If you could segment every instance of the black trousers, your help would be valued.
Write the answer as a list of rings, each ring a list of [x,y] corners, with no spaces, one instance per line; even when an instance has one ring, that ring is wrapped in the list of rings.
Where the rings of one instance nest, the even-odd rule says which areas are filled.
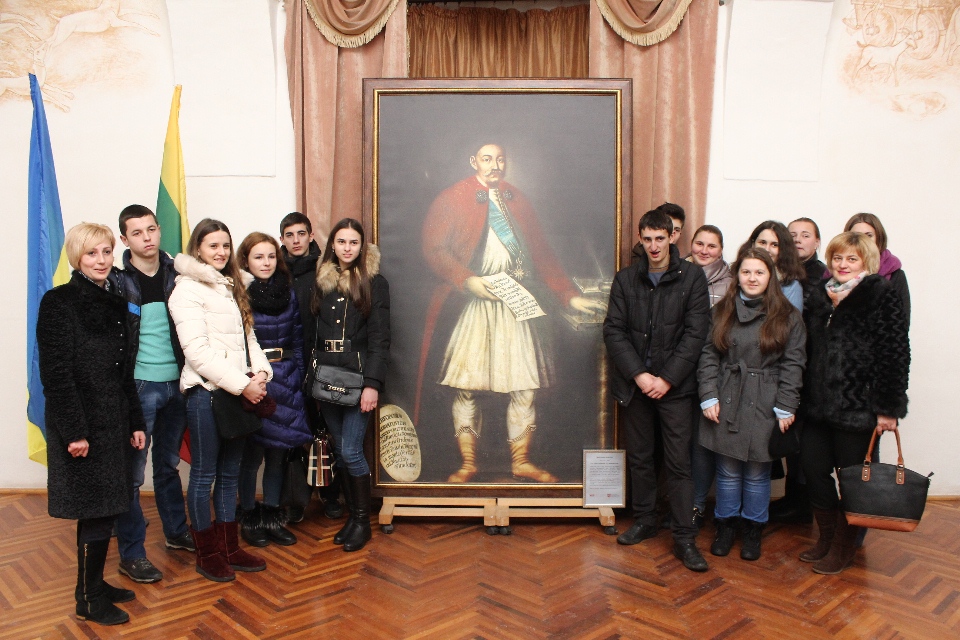
[[[80,519],[77,522],[77,539],[78,547],[82,544],[95,542],[110,539],[117,516],[109,516],[96,518]]]
[[[657,475],[654,462],[656,428],[659,420],[663,449],[663,462],[664,496],[668,499],[672,516],[674,539],[679,542],[692,542],[697,534],[692,522],[693,504],[693,485],[691,473],[691,442],[695,421],[700,415],[695,395],[673,397],[669,394],[660,400],[652,400],[637,389],[631,402],[621,409],[632,493],[632,509],[636,523],[657,526],[656,498],[657,494]]]
[[[811,506],[816,509],[830,510],[840,508],[840,501],[835,478],[831,475],[835,469],[863,463],[872,435],[872,430],[862,433],[848,432],[810,421],[805,423],[801,439],[801,463],[806,480]]]

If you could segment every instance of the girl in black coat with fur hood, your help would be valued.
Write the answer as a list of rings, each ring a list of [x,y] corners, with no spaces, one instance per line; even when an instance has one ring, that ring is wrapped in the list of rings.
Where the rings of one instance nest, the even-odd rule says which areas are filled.
[[[48,471],[48,512],[53,517],[77,520],[78,578],[75,593],[77,618],[111,626],[129,621],[129,615],[114,604],[135,599],[134,591],[113,587],[103,580],[103,571],[115,517],[129,509],[133,487],[131,460],[134,449],[143,449],[145,442],[144,421],[129,359],[126,353],[126,301],[118,292],[112,274],[115,237],[105,225],[83,223],[68,230],[63,244],[73,273],[70,281],[47,292],[40,303],[36,331],[40,374],[44,389]]]
[[[334,537],[334,543],[343,545],[344,551],[360,550],[371,537],[370,520],[370,468],[364,456],[363,443],[369,416],[377,406],[386,376],[390,338],[389,315],[389,289],[386,279],[379,274],[380,256],[378,247],[365,243],[362,225],[356,219],[344,218],[331,229],[322,261],[318,266],[311,309],[315,319],[313,330],[306,335],[319,364],[342,367],[362,373],[364,386],[358,405],[346,406],[320,401],[319,408],[334,440],[334,452],[340,469],[346,471],[345,497],[350,511],[350,519]]]
[[[850,565],[855,554],[858,527],[848,526],[831,472],[863,461],[874,431],[894,430],[907,412],[907,394],[910,354],[907,323],[900,296],[887,280],[877,274],[881,260],[875,243],[862,233],[846,232],[834,238],[827,247],[825,257],[832,276],[824,285],[811,293],[804,315],[808,334],[808,357],[800,410],[805,426],[801,441],[801,459],[820,536],[816,545],[800,554],[801,561],[814,562],[813,571],[824,574],[837,574]]]

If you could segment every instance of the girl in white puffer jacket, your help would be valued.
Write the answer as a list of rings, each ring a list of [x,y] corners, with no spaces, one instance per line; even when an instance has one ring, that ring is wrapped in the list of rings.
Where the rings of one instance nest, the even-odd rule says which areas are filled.
[[[233,245],[228,228],[221,222],[205,218],[194,228],[186,252],[176,256],[174,265],[179,274],[168,304],[185,357],[180,383],[181,391],[187,395],[187,423],[190,440],[191,467],[187,503],[197,555],[197,572],[209,579],[220,582],[235,579],[234,571],[262,571],[266,566],[264,560],[238,548],[238,526],[235,520],[238,479],[245,438],[227,440],[219,436],[212,409],[212,392],[219,388],[257,404],[266,396],[265,384],[272,376],[272,370],[255,337],[252,315],[241,273],[233,254]],[[211,487],[216,521],[210,518]],[[252,366],[247,365],[247,348]]]

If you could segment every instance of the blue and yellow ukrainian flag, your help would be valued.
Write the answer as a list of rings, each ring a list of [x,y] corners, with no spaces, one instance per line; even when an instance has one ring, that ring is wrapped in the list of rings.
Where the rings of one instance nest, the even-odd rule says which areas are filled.
[[[28,402],[27,409],[28,427],[27,441],[29,458],[46,465],[47,456],[44,413],[45,403],[39,372],[39,361],[36,334],[37,315],[41,298],[50,289],[70,280],[70,270],[64,250],[64,230],[55,170],[41,91],[35,76],[30,74],[31,95],[34,109],[30,144],[28,190],[28,269],[27,314],[27,356]]]

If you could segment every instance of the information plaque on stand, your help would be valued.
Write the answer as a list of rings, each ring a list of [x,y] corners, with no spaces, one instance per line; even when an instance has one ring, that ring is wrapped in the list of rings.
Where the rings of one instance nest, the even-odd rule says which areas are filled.
[[[625,506],[626,486],[626,461],[625,450],[593,449],[584,449],[583,454],[583,507],[611,507],[616,508]]]

